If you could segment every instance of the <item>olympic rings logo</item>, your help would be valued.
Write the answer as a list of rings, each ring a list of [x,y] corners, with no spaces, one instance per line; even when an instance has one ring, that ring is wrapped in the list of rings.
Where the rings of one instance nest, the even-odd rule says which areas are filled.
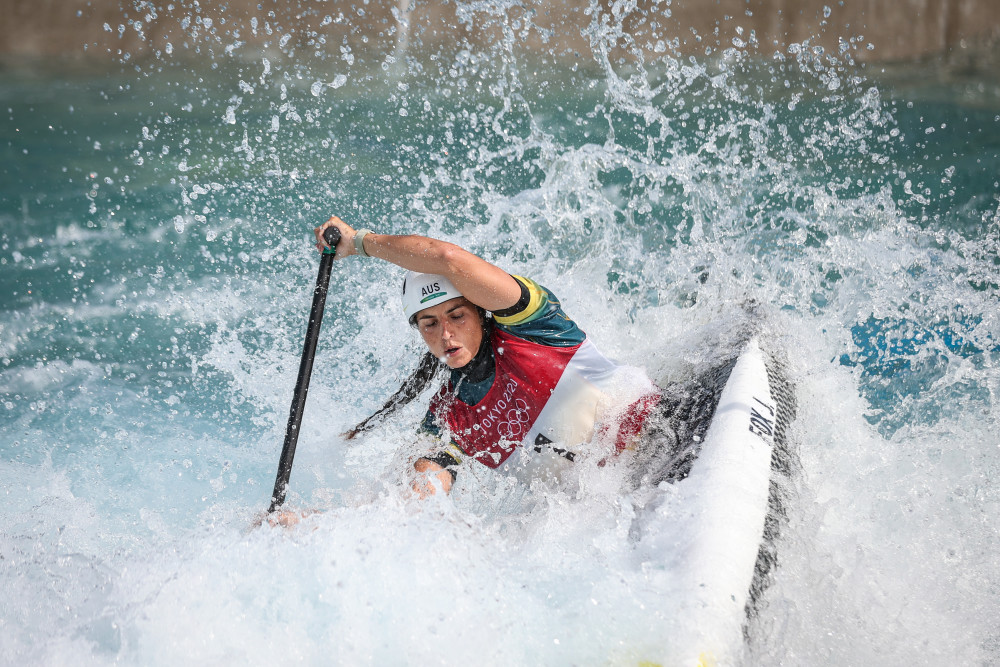
[[[498,432],[502,438],[510,440],[518,439],[527,429],[527,425],[530,419],[530,414],[528,408],[528,404],[522,399],[519,398],[514,400],[514,407],[507,411],[506,416],[506,420],[497,424]]]

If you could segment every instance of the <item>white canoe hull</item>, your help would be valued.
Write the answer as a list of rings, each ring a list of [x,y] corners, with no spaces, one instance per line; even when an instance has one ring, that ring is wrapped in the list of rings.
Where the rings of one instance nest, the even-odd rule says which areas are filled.
[[[637,551],[653,578],[658,578],[677,606],[665,629],[665,653],[647,658],[652,662],[674,665],[730,664],[741,651],[751,589],[768,514],[773,452],[780,408],[769,382],[765,356],[756,340],[751,340],[740,354],[723,389],[699,454],[686,478],[672,484],[661,483],[659,491],[663,496],[646,506],[650,513],[644,519]]]

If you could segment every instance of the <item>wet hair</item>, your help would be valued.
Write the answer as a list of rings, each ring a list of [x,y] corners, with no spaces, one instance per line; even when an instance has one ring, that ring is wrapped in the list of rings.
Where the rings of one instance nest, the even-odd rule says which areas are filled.
[[[374,428],[382,423],[401,408],[408,404],[425,391],[438,374],[446,366],[432,352],[428,351],[423,354],[417,367],[389,399],[374,413],[343,434],[349,440],[354,438],[358,435]],[[484,309],[471,303],[480,317],[480,321],[484,333],[481,345],[489,344],[492,320]],[[416,328],[416,319],[415,314],[410,320],[410,325]]]
[[[387,418],[421,394],[434,379],[444,365],[432,352],[426,351],[422,357],[417,367],[390,398],[374,413],[360,422],[344,434],[346,439],[353,439],[359,434],[367,431],[382,423]]]

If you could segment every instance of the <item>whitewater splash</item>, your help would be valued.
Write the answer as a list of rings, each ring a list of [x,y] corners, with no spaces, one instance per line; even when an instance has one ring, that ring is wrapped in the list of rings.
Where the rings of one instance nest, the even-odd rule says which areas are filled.
[[[653,561],[637,558],[628,535],[643,498],[622,492],[618,471],[588,471],[576,493],[503,489],[417,506],[403,492],[419,405],[356,445],[337,436],[380,404],[414,365],[420,344],[398,315],[395,272],[371,261],[337,266],[292,480],[291,504],[325,509],[296,530],[246,530],[268,503],[317,263],[308,232],[331,213],[378,230],[444,236],[552,288],[601,349],[665,382],[696,376],[735,342],[753,303],[765,334],[786,356],[798,393],[798,417],[790,432],[800,457],[774,570],[737,665],[797,661],[860,665],[886,659],[915,664],[996,661],[998,488],[997,391],[999,189],[990,140],[998,135],[995,81],[976,81],[954,105],[948,88],[875,81],[851,60],[857,39],[833,55],[805,42],[773,54],[747,31],[701,37],[696,56],[656,26],[670,3],[647,10],[621,2],[588,8],[580,58],[545,50],[546,28],[513,2],[457,6],[456,26],[492,37],[422,53],[417,33],[378,56],[344,42],[302,50],[300,38],[268,18],[208,24],[192,7],[186,33],[152,61],[129,57],[116,75],[5,68],[0,76],[16,164],[2,187],[0,469],[6,499],[0,531],[5,634],[0,661],[50,664],[303,661],[349,664],[628,664],[670,657],[670,613]],[[237,32],[274,33],[268,50],[249,54]]]

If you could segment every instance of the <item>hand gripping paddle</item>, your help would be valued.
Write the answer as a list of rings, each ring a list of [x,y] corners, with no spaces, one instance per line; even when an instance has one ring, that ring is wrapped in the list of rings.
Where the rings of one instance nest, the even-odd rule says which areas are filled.
[[[332,226],[323,231],[324,239],[330,247],[324,250],[322,255],[315,287],[311,311],[306,332],[305,342],[281,454],[274,488],[268,513],[272,513],[284,503],[305,404],[327,294],[330,275],[336,249],[341,237],[340,230]]]

